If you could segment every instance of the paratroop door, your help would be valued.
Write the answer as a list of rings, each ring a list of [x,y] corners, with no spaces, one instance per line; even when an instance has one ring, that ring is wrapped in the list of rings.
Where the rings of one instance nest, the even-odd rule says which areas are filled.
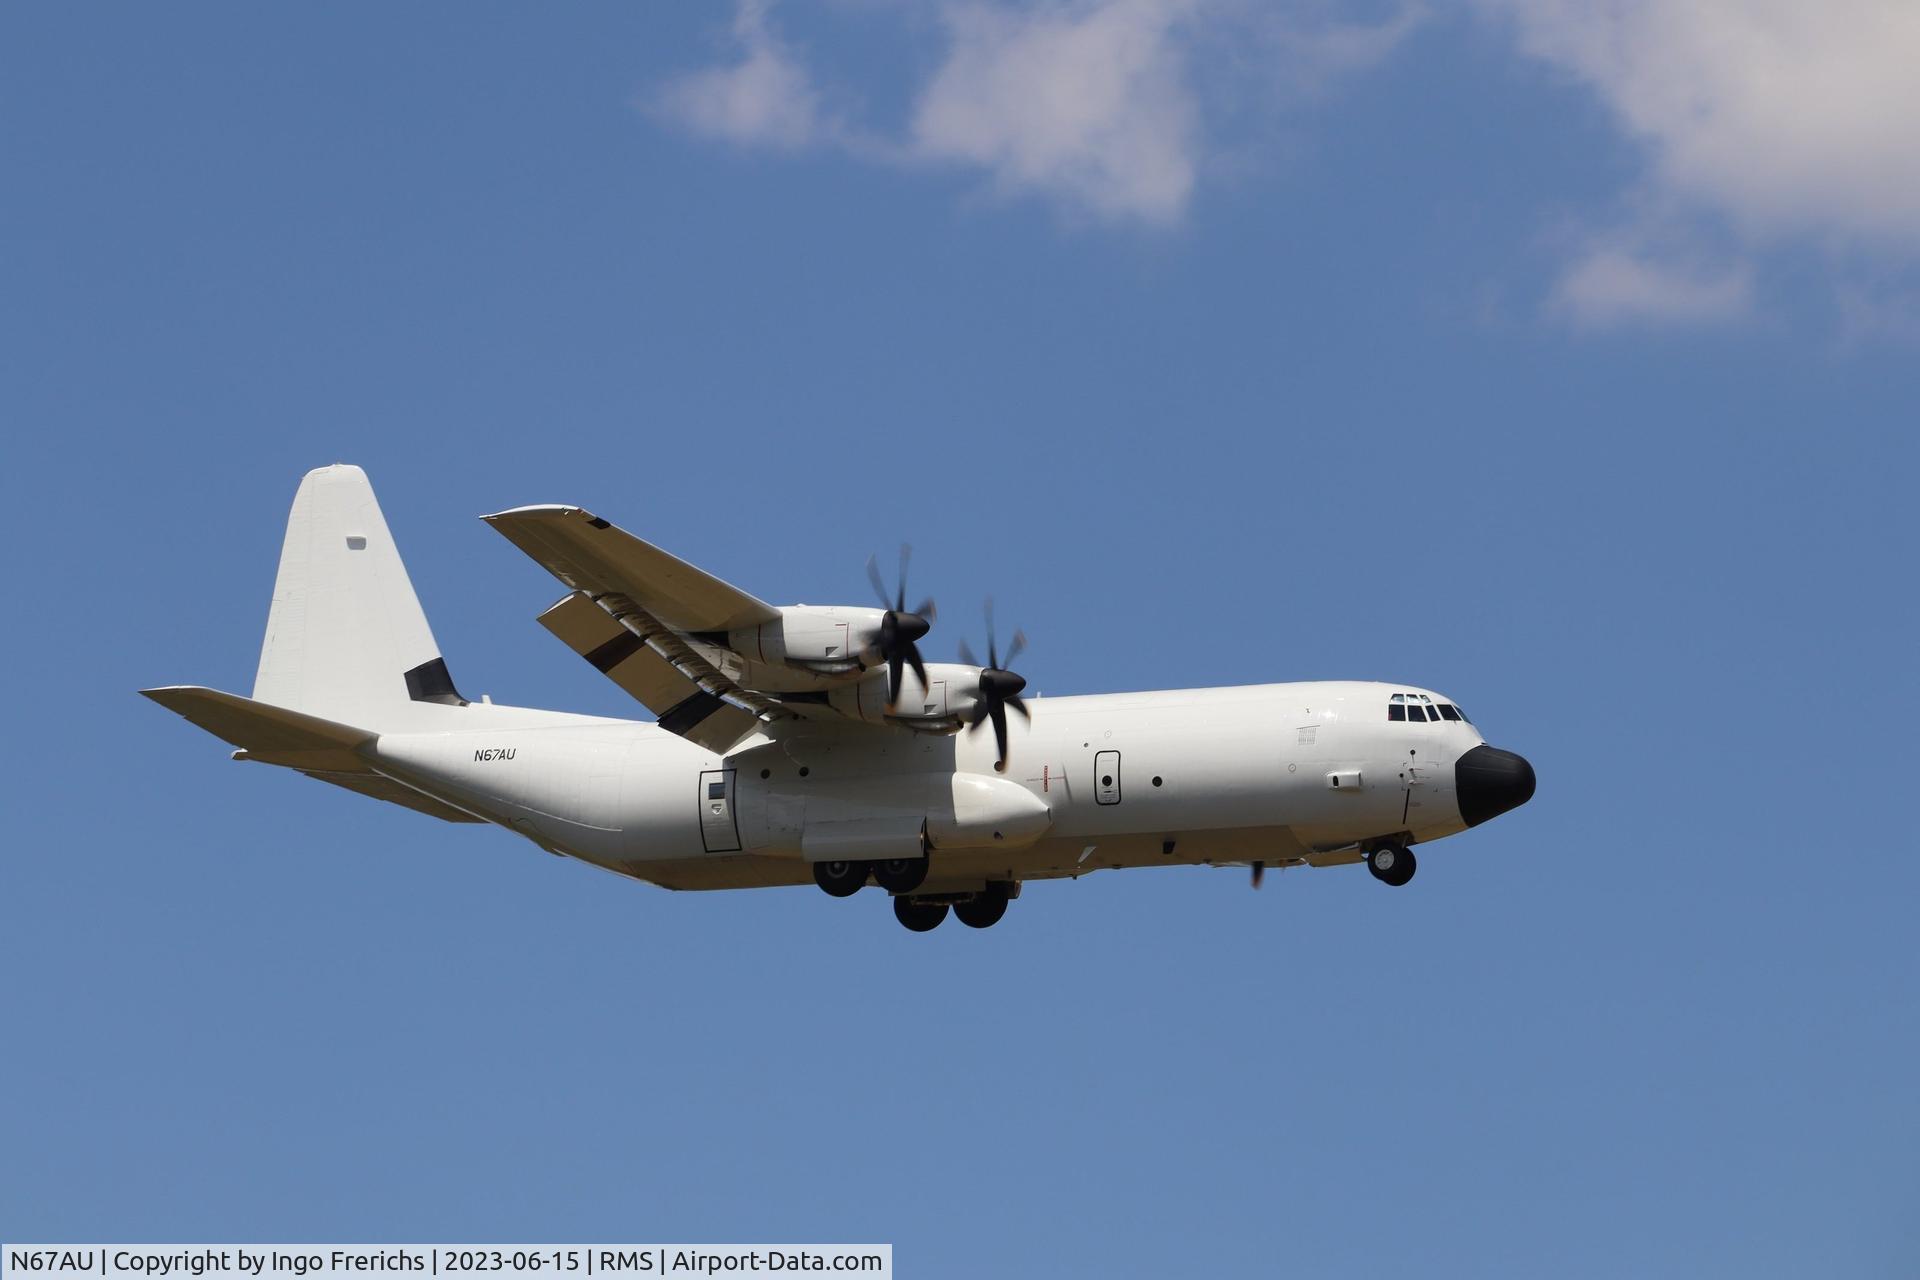
[[[734,769],[703,771],[698,778],[701,829],[704,848],[709,853],[732,852],[741,849],[734,805]]]
[[[1121,764],[1120,752],[1109,750],[1098,752],[1095,757],[1094,776],[1094,791],[1096,802],[1102,805],[1115,805],[1121,802],[1122,795]]]

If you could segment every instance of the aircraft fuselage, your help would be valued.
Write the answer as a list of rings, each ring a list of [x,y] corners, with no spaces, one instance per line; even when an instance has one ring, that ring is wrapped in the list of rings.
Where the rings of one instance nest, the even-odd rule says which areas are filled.
[[[1313,682],[1240,687],[1032,699],[1032,723],[1016,725],[1008,768],[998,773],[991,741],[974,735],[790,733],[718,755],[647,723],[576,718],[534,727],[382,735],[371,759],[379,772],[561,852],[633,877],[676,888],[727,888],[806,883],[821,838],[849,840],[843,856],[888,856],[887,841],[925,821],[932,850],[924,892],[966,892],[992,880],[1015,882],[1140,865],[1212,863],[1320,864],[1359,861],[1370,842],[1425,843],[1465,830],[1476,807],[1458,797],[1457,763],[1484,741],[1467,721],[1389,721],[1389,698],[1422,691],[1372,682]],[[1481,798],[1479,810],[1504,811],[1525,796]]]

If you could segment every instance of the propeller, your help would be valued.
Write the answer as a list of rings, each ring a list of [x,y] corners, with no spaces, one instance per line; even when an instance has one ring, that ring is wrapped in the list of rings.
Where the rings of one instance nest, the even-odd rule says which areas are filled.
[[[1009,757],[1006,709],[1010,706],[1030,722],[1030,713],[1020,694],[1026,686],[1026,679],[1004,666],[998,652],[992,601],[988,599],[984,608],[989,641],[988,661],[980,671],[977,702],[967,731],[977,730],[981,724],[990,720],[994,729],[998,753],[998,768],[1004,770]],[[1024,633],[1016,630],[1004,662],[1010,665],[1026,646]],[[980,666],[963,637],[958,651],[962,662],[971,666]]]
[[[1257,860],[1252,862],[1251,883],[1253,889],[1257,890],[1261,888],[1266,868],[1266,862]]]
[[[903,543],[900,550],[898,587],[891,601],[877,565],[877,557],[870,556],[866,566],[869,579],[886,611],[879,629],[869,641],[888,666],[888,702],[891,707],[899,698],[903,667],[910,665],[925,688],[927,681],[926,670],[916,642],[929,632],[936,612],[933,599],[926,599],[912,612],[906,611],[906,577],[912,547]]]

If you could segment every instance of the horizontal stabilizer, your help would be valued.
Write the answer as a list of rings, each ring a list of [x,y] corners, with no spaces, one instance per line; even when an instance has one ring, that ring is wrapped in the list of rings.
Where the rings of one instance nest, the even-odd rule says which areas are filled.
[[[171,686],[140,691],[143,695],[242,750],[248,759],[300,769],[347,773],[371,772],[359,749],[375,741],[375,733],[209,688],[193,686]]]
[[[681,632],[719,632],[761,625],[781,617],[777,609],[578,507],[551,505],[524,507],[481,517],[568,587],[597,596],[614,593],[627,596],[659,621]]]

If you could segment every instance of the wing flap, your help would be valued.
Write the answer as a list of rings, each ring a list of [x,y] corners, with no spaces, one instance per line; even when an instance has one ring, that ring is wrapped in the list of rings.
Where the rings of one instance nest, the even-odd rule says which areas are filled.
[[[571,589],[598,595],[613,593],[624,595],[668,627],[685,632],[718,632],[756,626],[779,619],[779,610],[576,506],[544,505],[519,508],[481,517]]]
[[[538,619],[542,626],[654,713],[662,727],[707,749],[723,754],[758,729],[760,716],[753,709],[733,704],[676,668],[676,664],[650,646],[654,643],[629,629],[584,591],[576,591],[547,610]]]

